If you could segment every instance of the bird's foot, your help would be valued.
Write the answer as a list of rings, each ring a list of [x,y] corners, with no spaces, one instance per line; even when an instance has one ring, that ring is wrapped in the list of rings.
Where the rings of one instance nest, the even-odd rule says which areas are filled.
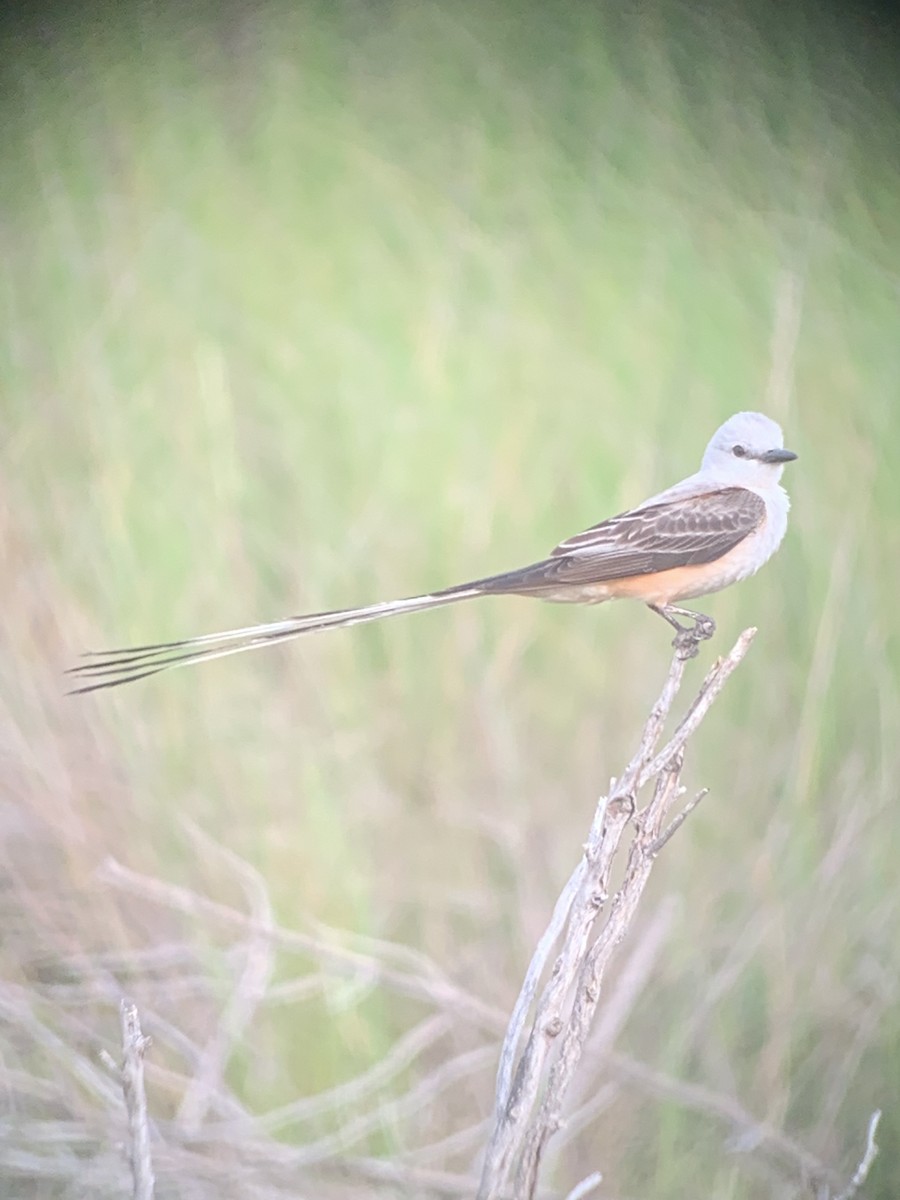
[[[700,642],[712,638],[716,630],[715,621],[709,616],[673,606],[651,606],[654,610],[676,629],[676,635],[672,644],[680,658],[689,659],[698,656]],[[684,625],[677,618],[685,618],[691,621],[691,625]]]
[[[679,659],[686,660],[698,657],[700,642],[704,637],[696,627],[688,628],[683,626],[678,632],[673,640],[672,645]]]
[[[716,631],[716,622],[710,617],[701,613],[691,613],[694,622],[693,631],[700,640],[708,640],[712,638]]]

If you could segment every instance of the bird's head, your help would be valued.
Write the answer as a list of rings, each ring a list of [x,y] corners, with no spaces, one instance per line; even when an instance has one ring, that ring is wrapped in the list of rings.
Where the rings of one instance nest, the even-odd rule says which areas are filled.
[[[785,464],[798,458],[795,453],[784,448],[783,434],[779,424],[763,414],[754,412],[742,412],[731,417],[718,429],[708,444],[702,460],[702,469],[732,480],[737,484],[756,486],[771,486],[779,481]]]

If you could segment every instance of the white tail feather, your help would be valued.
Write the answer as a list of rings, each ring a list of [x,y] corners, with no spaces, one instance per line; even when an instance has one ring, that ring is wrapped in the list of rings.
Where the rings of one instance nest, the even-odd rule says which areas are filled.
[[[84,656],[90,660],[68,671],[82,685],[72,690],[75,695],[124,684],[162,671],[194,664],[289,640],[307,633],[365,623],[404,613],[415,612],[443,606],[482,594],[480,587],[473,586],[351,609],[320,613],[176,641],[103,652],[92,652]]]

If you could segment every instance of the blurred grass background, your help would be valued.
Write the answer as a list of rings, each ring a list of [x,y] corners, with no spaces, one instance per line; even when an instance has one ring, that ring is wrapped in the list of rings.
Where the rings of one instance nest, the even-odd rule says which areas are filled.
[[[106,856],[165,881],[240,904],[233,877],[186,832],[185,817],[258,871],[285,926],[315,920],[425,950],[456,982],[505,1009],[578,849],[597,794],[627,758],[668,662],[668,637],[654,616],[629,606],[580,611],[504,599],[306,641],[84,699],[64,699],[60,674],[82,648],[156,640],[430,589],[534,560],[561,538],[693,471],[712,429],[735,410],[760,407],[782,422],[800,461],[786,476],[794,507],[786,545],[761,576],[709,601],[722,650],[746,623],[761,627],[755,648],[692,747],[687,779],[713,793],[665,854],[651,904],[673,914],[648,980],[615,1044],[659,1072],[727,1096],[849,1178],[873,1107],[886,1110],[868,1197],[895,1197],[900,1160],[900,1016],[897,1012],[900,500],[895,459],[900,437],[898,93],[887,42],[847,13],[811,5],[340,3],[178,9],[136,2],[5,29],[2,174],[4,472],[0,480],[3,976],[69,1044],[75,1008],[85,1051],[117,1040],[110,998],[66,991],[117,954],[110,976],[154,1014],[199,1038],[234,986],[229,952],[196,923],[130,900],[97,880]],[[801,1195],[796,1169],[775,1173],[694,1106],[631,1086],[559,1156],[546,1181],[562,1189],[599,1167],[609,1196]],[[305,1001],[260,1009],[228,1063],[228,1087],[257,1114],[366,1071],[409,1026],[408,1009],[378,989],[330,981]],[[32,1120],[62,1111],[88,1121],[92,1101],[18,1018],[5,1024],[7,1093],[34,1079],[5,1116],[6,1144],[38,1154]],[[202,1001],[128,967],[128,954],[178,942],[222,984]],[[428,1136],[442,1138],[490,1111],[490,1065],[452,1102],[439,1094],[427,1108]],[[421,1113],[369,1135],[368,1153],[401,1156],[420,1134]],[[8,1194],[34,1195],[35,1175],[12,1153],[3,1160]],[[42,1195],[80,1194],[75,1170],[42,1180]],[[153,1076],[151,1101],[162,1118],[179,1099]],[[282,1134],[299,1143],[335,1130],[326,1119]],[[442,1160],[466,1171],[476,1145]],[[166,1195],[196,1194],[171,1178]]]

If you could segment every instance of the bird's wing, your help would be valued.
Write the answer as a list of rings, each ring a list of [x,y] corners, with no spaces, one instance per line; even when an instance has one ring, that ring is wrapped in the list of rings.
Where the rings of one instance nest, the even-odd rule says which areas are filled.
[[[598,583],[716,561],[761,526],[766,516],[766,503],[757,493],[741,487],[722,487],[666,500],[655,501],[606,520],[560,543],[547,559],[528,568],[486,581],[485,591],[501,591],[517,582],[523,591],[537,591],[550,586]]]

